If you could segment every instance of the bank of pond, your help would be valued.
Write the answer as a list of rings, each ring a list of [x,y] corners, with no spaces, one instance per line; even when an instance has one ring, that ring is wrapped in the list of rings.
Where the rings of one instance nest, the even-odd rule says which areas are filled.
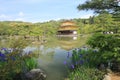
[[[52,80],[102,80],[104,79],[106,74],[111,72],[112,71],[118,71],[120,70],[119,57],[120,48],[118,44],[119,44],[119,39],[120,38],[109,35],[105,35],[97,34],[92,36],[90,35],[86,35],[78,37],[54,37],[46,38],[47,42],[40,44],[34,44],[32,40],[32,42],[28,40],[19,38],[17,39],[2,39],[0,42],[0,73],[0,79],[3,80]],[[40,42],[35,42],[38,43]]]

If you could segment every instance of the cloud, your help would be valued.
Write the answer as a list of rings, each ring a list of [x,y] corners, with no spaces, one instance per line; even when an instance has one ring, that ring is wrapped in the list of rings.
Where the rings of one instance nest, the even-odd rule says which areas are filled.
[[[17,18],[15,19],[13,20],[15,21],[25,21],[24,18]]]
[[[14,19],[12,20],[17,21],[25,21],[25,15],[24,17],[25,14],[21,11],[17,14],[19,15],[14,16]]]
[[[12,16],[8,16],[4,14],[0,14],[0,21],[8,20],[12,20],[11,17]]]
[[[0,15],[0,21],[25,21],[25,18],[23,16],[25,15],[21,12],[20,11],[19,16],[14,16],[16,15],[12,16],[13,15],[10,16],[3,14]]]
[[[47,1],[51,1],[49,0],[27,0],[25,1],[32,2],[40,2]]]
[[[19,2],[23,3],[24,2],[26,4],[31,4],[44,2],[48,1],[50,0],[22,0]]]
[[[90,18],[88,17],[93,16],[93,14],[86,14],[84,15],[83,15],[79,18]]]
[[[2,18],[7,18],[9,17],[4,14],[1,14],[0,16],[0,20]]]
[[[23,12],[19,12],[18,16],[19,15],[21,17],[25,16],[24,15],[24,13]]]

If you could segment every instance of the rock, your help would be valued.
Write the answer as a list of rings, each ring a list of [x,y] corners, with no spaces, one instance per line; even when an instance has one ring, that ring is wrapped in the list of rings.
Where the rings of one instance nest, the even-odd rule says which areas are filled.
[[[47,76],[46,77],[46,73],[45,75],[44,72],[40,69],[32,69],[32,70],[25,74],[27,80],[45,80]]]
[[[65,78],[64,80],[71,80],[69,78]]]
[[[114,71],[120,72],[120,63],[118,62],[113,62],[112,65],[111,69]]]
[[[109,74],[107,76],[106,74],[103,80],[111,80],[111,78]]]
[[[105,65],[102,63],[98,66],[100,70],[105,70]]]

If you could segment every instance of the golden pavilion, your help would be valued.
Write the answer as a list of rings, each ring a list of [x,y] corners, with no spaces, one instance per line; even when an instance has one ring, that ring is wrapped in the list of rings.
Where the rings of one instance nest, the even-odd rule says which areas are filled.
[[[62,22],[62,23],[59,28],[58,31],[58,35],[77,35],[77,32],[78,28],[73,21],[67,21],[69,20]]]

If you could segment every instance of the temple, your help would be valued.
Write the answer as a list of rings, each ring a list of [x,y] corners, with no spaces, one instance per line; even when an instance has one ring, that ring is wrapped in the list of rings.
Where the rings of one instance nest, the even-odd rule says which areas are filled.
[[[77,32],[78,28],[75,24],[74,22],[70,21],[66,21],[62,22],[62,23],[59,28],[58,31],[58,35],[77,35]]]

